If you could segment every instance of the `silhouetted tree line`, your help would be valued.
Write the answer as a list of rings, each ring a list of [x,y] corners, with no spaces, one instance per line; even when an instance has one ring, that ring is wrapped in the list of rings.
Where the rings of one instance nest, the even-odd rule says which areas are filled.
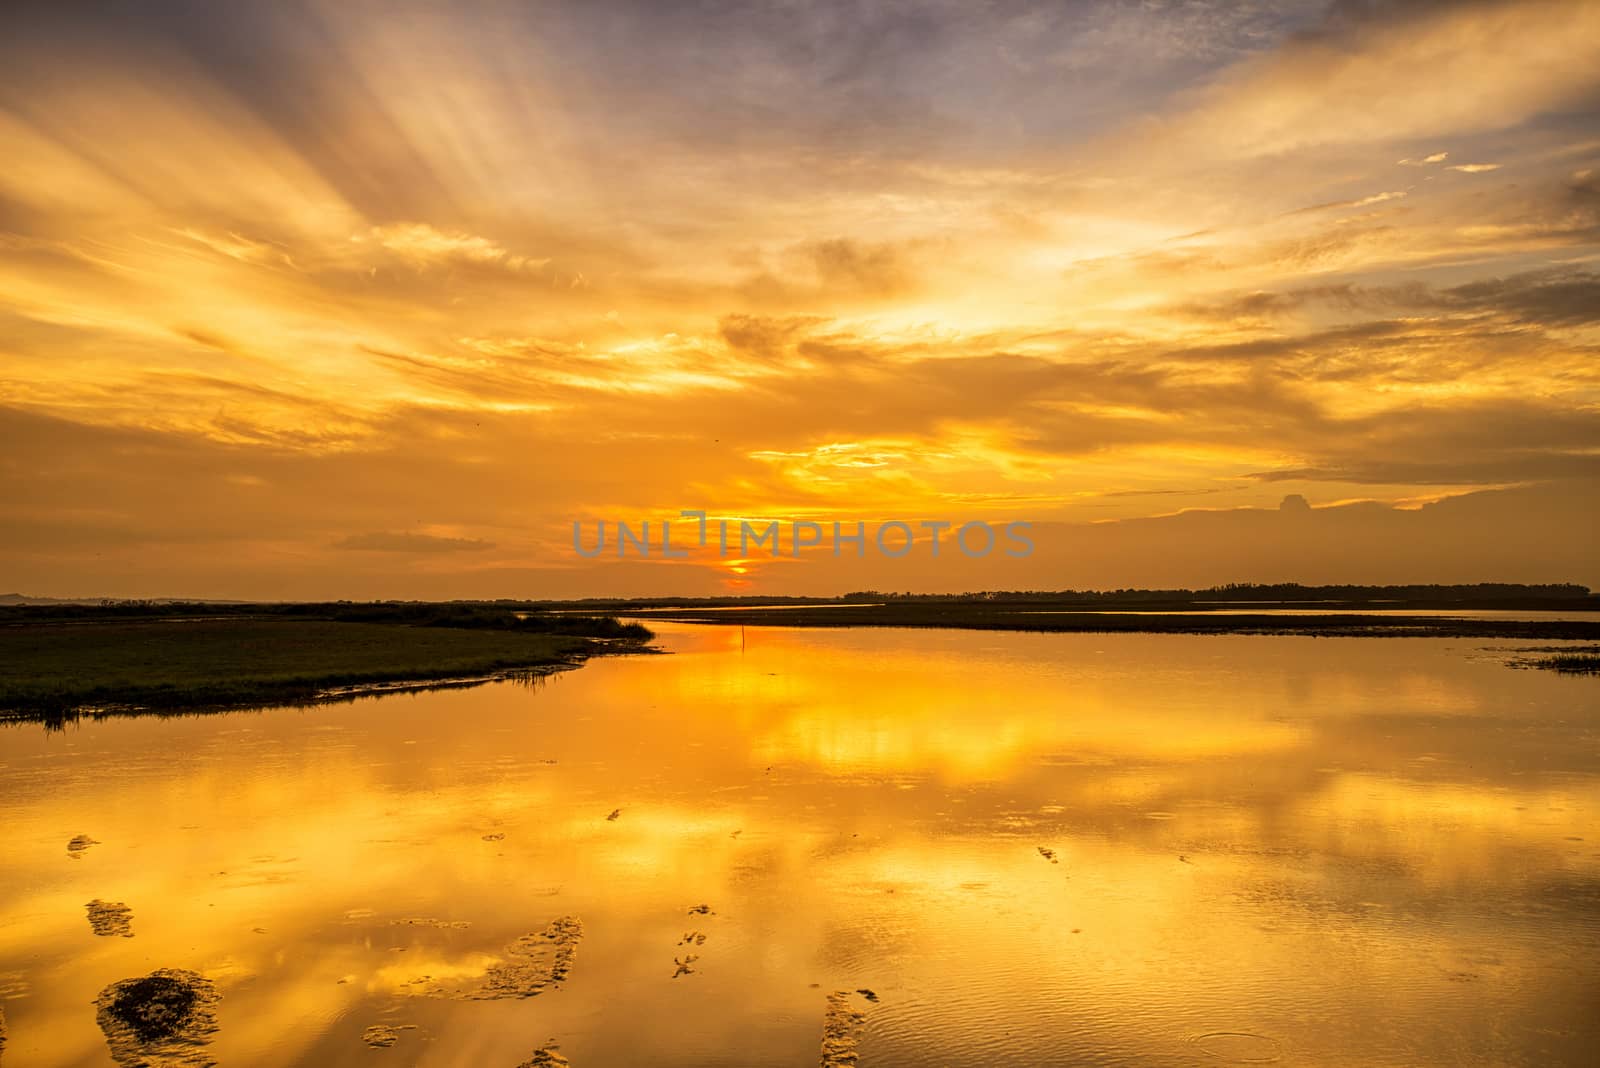
[[[1241,602],[1370,603],[1388,602],[1471,603],[1547,601],[1582,601],[1592,597],[1589,588],[1576,584],[1512,584],[1508,583],[1380,585],[1326,585],[1231,583],[1202,589],[1190,588],[1032,591],[1020,590],[933,594],[869,590],[849,593],[840,599],[851,604],[896,601],[957,601],[1046,602],[1060,604],[1113,604]]]
[[[1600,608],[1600,601],[1587,587],[1572,583],[1546,584],[1480,583],[1476,584],[1330,585],[1231,583],[1202,589],[1004,590],[939,594],[869,590],[852,592],[839,598],[749,595],[700,598],[596,598],[561,601],[511,599],[443,602],[408,601],[268,603],[106,600],[96,603],[0,604],[0,623],[26,621],[161,618],[279,617],[446,627],[503,629],[592,637],[643,638],[649,632],[638,623],[622,622],[612,614],[646,609],[890,603],[1047,603],[1058,606],[1097,607],[1131,606],[1172,608],[1240,603],[1278,603],[1323,605]]]

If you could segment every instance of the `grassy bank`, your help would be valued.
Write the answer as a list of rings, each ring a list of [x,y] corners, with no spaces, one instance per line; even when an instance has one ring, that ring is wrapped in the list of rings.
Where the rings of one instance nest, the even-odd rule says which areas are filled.
[[[611,619],[552,621],[547,629],[538,621],[458,617],[421,624],[393,617],[388,622],[346,621],[305,612],[197,617],[160,614],[128,619],[43,617],[0,626],[0,716],[57,718],[80,709],[167,710],[305,702],[332,688],[437,680],[570,664],[595,653],[639,648],[649,631]]]

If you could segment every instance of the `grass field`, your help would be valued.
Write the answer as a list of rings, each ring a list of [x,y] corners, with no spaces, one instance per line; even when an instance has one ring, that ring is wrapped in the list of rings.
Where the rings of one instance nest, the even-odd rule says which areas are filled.
[[[33,623],[0,627],[0,713],[27,716],[57,714],[87,707],[185,708],[308,701],[329,687],[442,679],[566,663],[606,647],[584,636],[520,631],[302,619],[174,619],[123,622]]]

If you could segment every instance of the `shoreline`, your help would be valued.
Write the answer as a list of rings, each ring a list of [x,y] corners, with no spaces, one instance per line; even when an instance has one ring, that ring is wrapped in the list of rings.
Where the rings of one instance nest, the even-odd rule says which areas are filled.
[[[133,617],[48,610],[0,625],[0,724],[41,723],[53,728],[85,718],[182,715],[283,707],[301,708],[391,694],[473,686],[510,679],[536,679],[581,666],[594,656],[658,652],[647,629],[632,620],[702,626],[939,629],[1027,633],[1154,634],[1600,642],[1600,620],[1516,620],[1419,614],[1308,613],[1295,615],[1096,610],[1078,606],[1041,611],[1040,602],[930,601],[860,604],[840,613],[838,603],[680,607],[576,618],[562,613],[519,614],[468,606],[439,607],[299,606],[293,614],[250,612],[192,614],[150,609]],[[1595,649],[1541,649],[1545,656],[1507,661],[1515,666],[1593,675]]]
[[[1013,609],[959,605],[872,605],[844,615],[824,607],[748,607],[688,610],[660,610],[636,614],[620,611],[618,617],[685,624],[823,628],[881,627],[1007,631],[1034,633],[1142,633],[1391,638],[1409,637],[1600,641],[1600,620],[1509,620],[1413,615],[1310,614],[1293,616],[1261,614],[1196,614],[1071,611],[1040,613],[1037,608]]]
[[[192,714],[271,707],[304,707],[385,694],[468,686],[507,679],[538,678],[579,667],[593,657],[648,651],[648,631],[617,636],[615,619],[592,629],[602,633],[547,633],[536,629],[339,621],[327,619],[260,619],[190,620],[166,618],[91,623],[46,621],[0,628],[0,724],[37,722],[60,725],[86,717]]]
[[[187,700],[146,703],[127,701],[105,704],[86,704],[64,709],[0,709],[0,726],[41,723],[52,728],[86,719],[94,721],[117,718],[153,717],[166,718],[281,709],[307,709],[393,695],[423,693],[453,689],[466,689],[495,682],[512,681],[535,683],[546,677],[583,667],[589,657],[583,654],[568,661],[536,664],[471,675],[427,676],[395,680],[376,680],[325,687],[305,696],[300,690],[237,700],[210,700],[202,696]]]

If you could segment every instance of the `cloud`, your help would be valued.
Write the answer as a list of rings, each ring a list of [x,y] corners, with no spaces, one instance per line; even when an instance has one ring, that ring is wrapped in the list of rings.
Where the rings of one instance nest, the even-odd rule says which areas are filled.
[[[1580,102],[1593,90],[1600,54],[1600,15],[1589,4],[1562,2],[1502,3],[1426,5],[1400,17],[1332,21],[1322,30],[1300,36],[1269,55],[1243,63],[1220,78],[1183,124],[1217,147],[1248,154],[1280,153],[1321,145],[1459,134],[1500,128]],[[1447,154],[1435,153],[1423,162],[1438,162]]]
[[[478,552],[495,548],[494,543],[482,540],[411,533],[376,532],[346,536],[333,544],[338,549],[382,552],[419,553]]]
[[[1291,216],[1329,210],[1362,207],[1402,198],[1408,195],[1406,191],[1388,191],[1353,199],[1329,202],[1295,210],[1286,214]]]
[[[741,314],[723,316],[718,323],[718,332],[723,340],[732,350],[741,355],[768,360],[776,359],[792,351],[795,341],[810,331],[826,324],[826,320],[816,316],[773,317]]]
[[[463,233],[442,232],[424,223],[403,223],[372,228],[368,236],[356,236],[351,240],[358,244],[371,240],[409,264],[419,268],[440,264],[458,263],[500,266],[516,271],[532,270],[548,265],[550,258],[536,259],[509,253],[506,249],[484,237]]]
[[[1365,286],[1347,283],[1303,287],[1284,291],[1238,294],[1213,303],[1188,305],[1182,309],[1191,314],[1222,318],[1282,315],[1320,305],[1347,312],[1385,315],[1397,312],[1421,312],[1460,317],[1461,328],[1469,335],[1482,332],[1482,324],[1468,318],[1490,315],[1527,327],[1560,328],[1600,322],[1600,275],[1576,266],[1529,271],[1438,288],[1421,283]]]
[[[848,287],[871,293],[889,293],[903,285],[905,272],[900,253],[891,246],[882,245],[870,247],[849,239],[835,238],[809,245],[806,251],[811,258],[821,284],[830,287]]]

